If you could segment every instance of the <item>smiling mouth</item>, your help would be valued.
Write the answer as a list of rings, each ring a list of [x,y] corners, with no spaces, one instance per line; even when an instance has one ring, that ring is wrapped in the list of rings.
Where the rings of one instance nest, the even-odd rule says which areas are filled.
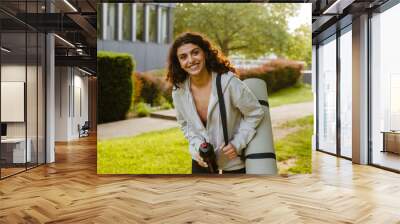
[[[190,69],[197,68],[199,64],[197,63],[198,64],[194,64],[189,67]]]

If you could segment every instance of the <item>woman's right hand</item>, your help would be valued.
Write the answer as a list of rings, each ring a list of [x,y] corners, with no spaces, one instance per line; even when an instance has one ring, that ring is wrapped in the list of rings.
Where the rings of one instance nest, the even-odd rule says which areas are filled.
[[[204,161],[201,156],[197,153],[196,156],[196,160],[199,165],[206,168],[208,167],[207,163],[205,162]]]

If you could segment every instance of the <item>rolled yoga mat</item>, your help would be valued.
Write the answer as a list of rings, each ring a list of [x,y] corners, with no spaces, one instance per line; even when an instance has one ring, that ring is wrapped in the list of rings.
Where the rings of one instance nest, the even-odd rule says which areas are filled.
[[[247,146],[245,150],[245,154],[246,158],[245,162],[246,170],[246,174],[261,174],[276,175],[278,172],[277,166],[274,146],[273,141],[272,126],[270,117],[266,83],[263,80],[255,78],[245,79],[244,82],[249,88],[257,98],[264,109],[265,115],[256,130],[256,134]]]

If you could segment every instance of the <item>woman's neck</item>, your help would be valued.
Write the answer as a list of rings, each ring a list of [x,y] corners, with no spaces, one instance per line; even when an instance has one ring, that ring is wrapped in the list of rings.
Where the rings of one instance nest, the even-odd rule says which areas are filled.
[[[190,76],[190,79],[191,87],[200,88],[208,86],[210,82],[211,78],[211,75],[207,70],[195,76]]]

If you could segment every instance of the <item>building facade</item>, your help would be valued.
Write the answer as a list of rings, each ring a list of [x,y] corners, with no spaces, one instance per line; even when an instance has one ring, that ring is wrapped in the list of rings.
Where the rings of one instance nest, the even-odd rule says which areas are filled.
[[[98,4],[97,33],[97,49],[99,50],[128,53],[133,56],[136,62],[136,71],[144,71],[164,68],[166,64],[166,60],[168,53],[168,49],[173,37],[173,12],[174,4],[166,3],[104,3]]]

